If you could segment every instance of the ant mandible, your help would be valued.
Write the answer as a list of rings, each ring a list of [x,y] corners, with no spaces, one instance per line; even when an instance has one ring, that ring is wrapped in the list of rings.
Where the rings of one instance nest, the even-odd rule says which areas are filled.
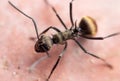
[[[47,57],[51,56],[50,55],[48,52],[52,47],[55,44],[60,44],[64,45],[64,48],[60,54],[58,58],[49,75],[47,79],[47,81],[49,80],[52,74],[57,66],[67,47],[68,46],[67,41],[67,40],[71,40],[70,39],[76,42],[81,49],[82,49],[84,53],[92,56],[98,59],[99,59],[104,62],[106,66],[112,69],[113,67],[102,58],[98,56],[87,51],[80,43],[80,42],[77,41],[76,38],[81,37],[92,40],[102,40],[116,35],[120,34],[118,31],[118,33],[114,33],[104,37],[93,37],[97,32],[97,27],[96,23],[94,19],[88,16],[84,16],[78,24],[77,26],[77,21],[74,22],[73,20],[72,9],[72,4],[73,0],[69,3],[69,11],[71,26],[71,27],[69,30],[67,27],[55,9],[55,8],[48,3],[47,0],[45,0],[47,4],[51,7],[53,11],[56,15],[58,19],[63,26],[66,30],[63,32],[58,29],[58,28],[51,26],[43,31],[42,33],[38,34],[37,26],[35,20],[31,17],[26,14],[19,9],[9,1],[8,1],[10,5],[20,12],[22,14],[32,20],[32,21],[34,25],[37,37],[37,41],[35,45],[35,51],[38,52],[46,52],[47,56],[43,58],[41,58],[34,63],[31,67],[30,69],[34,69],[32,68],[39,63],[39,62]],[[42,35],[45,33],[49,30],[52,29],[56,31],[57,33],[58,34],[54,34],[51,38],[50,36]]]

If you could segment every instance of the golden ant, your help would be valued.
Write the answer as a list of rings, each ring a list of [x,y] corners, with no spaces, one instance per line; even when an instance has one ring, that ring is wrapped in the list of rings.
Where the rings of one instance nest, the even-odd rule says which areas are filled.
[[[35,45],[35,51],[38,52],[45,52],[47,55],[48,58],[50,56],[48,52],[52,47],[55,44],[60,44],[64,45],[64,48],[60,54],[58,58],[49,75],[47,79],[48,80],[49,80],[52,74],[57,66],[67,47],[68,46],[67,41],[67,40],[71,40],[70,39],[76,42],[81,49],[82,49],[84,53],[92,56],[98,59],[99,59],[105,63],[107,67],[111,68],[112,70],[112,65],[111,65],[104,60],[104,59],[100,57],[95,55],[96,54],[89,53],[76,39],[76,38],[81,37],[92,40],[102,40],[116,35],[120,34],[120,33],[114,33],[104,37],[93,37],[97,32],[97,27],[96,23],[94,19],[88,16],[84,16],[78,24],[76,20],[74,23],[72,13],[72,4],[73,0],[69,3],[69,9],[70,9],[69,11],[71,24],[72,24],[70,29],[67,28],[67,27],[57,12],[54,7],[50,5],[46,0],[46,2],[52,9],[53,11],[56,15],[60,22],[66,30],[62,32],[58,28],[51,26],[43,31],[42,33],[38,34],[37,26],[35,20],[31,17],[26,14],[19,9],[9,1],[8,1],[10,5],[20,12],[22,14],[28,18],[31,19],[34,25],[36,32],[37,37],[37,41]],[[51,38],[50,36],[42,35],[45,33],[49,30],[52,29],[56,31],[57,33],[58,34],[54,34]],[[34,63],[31,67],[32,68],[36,65],[42,60],[46,58],[46,57],[42,58],[41,58]]]

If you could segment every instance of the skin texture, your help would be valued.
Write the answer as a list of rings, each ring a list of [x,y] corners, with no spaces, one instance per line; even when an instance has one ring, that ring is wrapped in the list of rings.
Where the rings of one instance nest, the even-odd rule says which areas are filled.
[[[7,0],[1,0],[0,3],[0,58],[0,77],[1,81],[9,81],[7,80],[14,81],[45,81],[45,80],[48,76],[52,68],[55,63],[58,56],[63,48],[63,46],[61,45],[55,45],[49,52],[51,57],[44,60],[39,64],[36,66],[32,72],[29,72],[28,69],[36,60],[46,55],[45,53],[37,53],[34,51],[34,47],[35,41],[32,41],[28,38],[32,37],[36,37],[36,35],[33,24],[29,19],[22,15],[12,7],[9,5]],[[119,81],[120,79],[120,63],[119,65],[120,57],[120,45],[119,47],[120,41],[120,35],[106,39],[102,41],[98,40],[89,40],[81,38],[76,39],[90,52],[103,58],[113,66],[113,69],[110,69],[105,66],[104,62],[101,61],[91,56],[87,55],[72,41],[68,41],[68,47],[64,55],[50,79],[50,81]],[[119,16],[120,10],[119,11],[120,4],[119,6],[120,1],[118,0],[114,1],[106,0],[99,0],[101,1],[94,0],[90,1],[86,0],[75,0],[73,3],[73,16],[74,22],[77,18],[78,23],[82,17],[86,15],[89,16],[93,17],[96,21],[98,26],[98,32],[96,36],[105,36],[113,33],[120,32],[120,14]],[[34,18],[37,24],[39,33],[41,32],[50,26],[54,26],[58,28],[62,31],[64,31],[64,28],[58,20],[52,10],[49,6],[45,4],[44,0],[30,0],[32,1],[26,0],[11,0],[12,3],[27,14]],[[68,27],[70,28],[71,25],[69,19],[69,4],[70,0],[49,0],[50,4],[53,5],[60,15]],[[48,35],[56,33],[51,30],[48,34]]]

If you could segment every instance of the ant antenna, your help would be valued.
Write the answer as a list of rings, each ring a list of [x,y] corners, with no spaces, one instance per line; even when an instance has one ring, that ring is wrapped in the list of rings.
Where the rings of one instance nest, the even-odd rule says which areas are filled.
[[[31,17],[29,16],[19,9],[9,1],[8,2],[9,4],[18,11],[25,16],[30,19],[31,19],[34,25],[37,37],[38,41],[39,39],[39,38],[37,26],[35,20]]]

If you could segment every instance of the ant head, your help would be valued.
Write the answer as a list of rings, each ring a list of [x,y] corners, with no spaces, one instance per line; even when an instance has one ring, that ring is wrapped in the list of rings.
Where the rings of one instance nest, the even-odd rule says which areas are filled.
[[[38,52],[45,52],[49,51],[53,43],[51,40],[51,38],[47,36],[42,35],[37,41],[35,45],[35,51]]]
[[[82,30],[80,30],[82,33],[82,35],[86,35],[91,36],[95,35],[97,32],[97,27],[96,23],[94,19],[88,16],[84,16],[81,20],[79,24],[79,28]]]

